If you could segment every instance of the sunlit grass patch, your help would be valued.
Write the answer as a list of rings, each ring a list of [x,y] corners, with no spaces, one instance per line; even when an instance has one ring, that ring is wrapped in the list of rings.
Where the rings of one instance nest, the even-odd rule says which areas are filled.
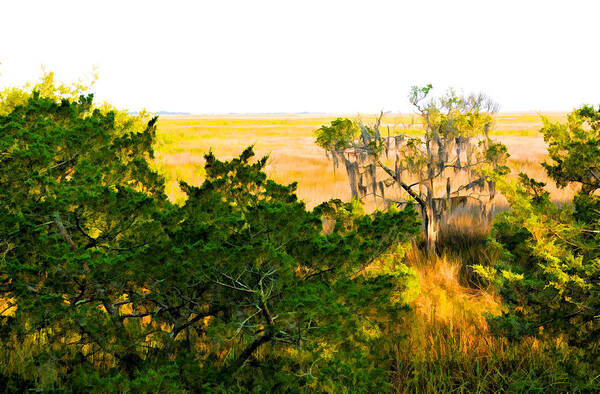
[[[340,167],[334,175],[332,164],[326,157],[324,151],[314,145],[314,131],[323,124],[327,124],[341,115],[331,114],[300,114],[264,115],[249,115],[164,116],[160,118],[157,139],[155,165],[165,167],[163,172],[167,180],[167,193],[171,199],[181,201],[183,194],[179,191],[178,181],[182,180],[195,185],[202,183],[204,156],[211,149],[219,159],[230,159],[236,156],[247,146],[254,145],[257,157],[270,155],[267,170],[269,176],[282,183],[298,182],[298,195],[310,208],[332,198],[350,199],[346,170]],[[539,163],[545,159],[546,145],[537,131],[543,124],[538,113],[523,113],[509,114],[501,113],[496,116],[495,126],[492,136],[507,145],[511,158],[509,164],[515,172],[524,171],[541,180],[547,179]],[[386,114],[382,130],[390,129],[391,133],[407,132],[414,136],[422,132],[416,123],[410,128],[416,117],[404,114]],[[558,189],[548,182],[551,191],[557,200],[566,200],[573,191]],[[367,124],[374,122],[376,115],[370,114],[364,115],[348,114],[343,116],[353,119],[358,119]],[[552,113],[546,115],[552,120],[564,120],[566,114]]]

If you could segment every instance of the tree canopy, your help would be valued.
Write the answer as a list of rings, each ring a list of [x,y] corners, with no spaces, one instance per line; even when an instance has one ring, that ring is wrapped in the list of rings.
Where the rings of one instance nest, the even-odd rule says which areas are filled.
[[[495,195],[494,181],[481,172],[486,169],[507,173],[505,163],[508,156],[506,147],[493,141],[489,135],[497,105],[483,94],[464,96],[451,91],[439,98],[430,98],[431,84],[424,87],[413,87],[409,96],[410,101],[417,110],[423,129],[418,135],[408,135],[404,129],[402,134],[391,135],[389,125],[386,133],[382,124],[383,112],[372,126],[356,123],[348,119],[339,119],[332,121],[330,126],[323,125],[315,132],[317,145],[325,149],[332,157],[335,170],[341,160],[346,169],[353,198],[364,200],[368,196],[384,201],[384,205],[404,203],[408,200],[416,202],[420,208],[423,220],[423,231],[426,249],[430,252],[434,252],[440,220],[456,207],[471,202],[477,202],[482,208],[485,219],[491,219]],[[390,198],[394,185],[401,193],[402,199]]]

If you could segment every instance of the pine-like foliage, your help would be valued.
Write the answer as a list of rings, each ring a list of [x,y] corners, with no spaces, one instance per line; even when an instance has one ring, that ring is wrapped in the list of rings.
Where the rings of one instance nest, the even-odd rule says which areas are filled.
[[[75,101],[65,99],[58,101],[34,92],[26,102],[0,118],[0,290],[6,306],[3,315],[3,361],[10,365],[19,362],[18,353],[28,351],[34,364],[43,365],[55,374],[68,374],[84,360],[99,365],[118,364],[130,371],[138,357],[136,345],[141,339],[128,329],[119,307],[125,293],[139,287],[133,269],[145,247],[164,236],[163,226],[155,218],[160,207],[167,210],[169,205],[163,192],[162,179],[150,169],[146,159],[151,157],[156,118],[151,120],[143,132],[122,131],[115,123],[115,113],[94,108],[91,95]],[[27,369],[23,377],[34,380],[37,373]]]
[[[571,203],[557,206],[544,189],[544,184],[521,174],[520,183],[503,181],[499,185],[511,206],[511,211],[501,216],[494,225],[495,242],[503,247],[505,254],[504,263],[494,268],[477,267],[478,272],[499,285],[510,309],[493,323],[510,337],[536,334],[565,336],[570,343],[588,349],[587,356],[598,357],[597,347],[600,336],[600,220],[600,199],[596,192],[600,187],[600,179],[596,176],[600,171],[600,113],[591,107],[584,107],[571,113],[567,124],[551,123],[546,120],[541,131],[549,145],[548,150],[551,161],[544,164],[549,176],[560,186],[576,183],[581,187]]]
[[[415,208],[364,216],[352,205],[333,200],[309,212],[295,194],[295,184],[284,186],[267,179],[263,170],[267,158],[254,161],[251,147],[231,161],[220,161],[211,154],[206,155],[206,181],[199,187],[181,183],[188,199],[182,207],[172,205],[163,194],[163,179],[148,167],[157,119],[152,119],[143,130],[115,120],[119,116],[113,110],[94,107],[91,96],[72,99],[58,99],[34,93],[0,115],[0,297],[2,305],[0,339],[3,347],[0,369],[5,390],[68,388],[77,392],[102,391],[295,391],[299,388],[335,391],[342,386],[364,391],[386,390],[388,359],[380,349],[399,337],[398,322],[406,308],[404,296],[412,277],[409,269],[385,257],[419,230]],[[331,231],[323,232],[323,219],[333,224]]]

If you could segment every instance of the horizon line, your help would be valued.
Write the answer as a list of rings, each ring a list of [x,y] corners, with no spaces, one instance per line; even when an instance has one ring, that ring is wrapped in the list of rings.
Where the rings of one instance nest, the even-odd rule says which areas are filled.
[[[347,112],[343,111],[339,112],[323,111],[311,111],[283,112],[279,111],[275,112],[200,112],[170,111],[161,110],[159,111],[154,111],[144,110],[152,114],[167,116],[222,116],[245,115],[335,115],[376,115],[380,112]],[[554,113],[559,114],[572,112],[573,109],[569,110],[513,110],[499,111],[494,114],[525,114],[548,113]],[[384,115],[388,114],[401,115],[419,115],[415,112],[387,111],[383,111]],[[128,111],[128,113],[133,115],[138,114],[143,110],[138,111]]]

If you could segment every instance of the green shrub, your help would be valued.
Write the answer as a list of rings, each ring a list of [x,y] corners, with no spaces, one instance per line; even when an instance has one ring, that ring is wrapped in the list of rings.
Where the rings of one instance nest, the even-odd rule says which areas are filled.
[[[156,117],[140,129],[139,118],[130,118],[107,107],[96,107],[90,95],[75,99],[55,95],[55,88],[46,93],[23,93],[16,104],[4,105],[5,113],[0,118],[0,296],[7,307],[2,313],[0,373],[9,378],[6,388],[33,387],[40,390],[101,391],[294,391],[300,389],[336,392],[340,389],[366,391],[391,389],[387,378],[390,360],[382,349],[402,334],[395,330],[407,307],[402,298],[410,272],[401,264],[386,270],[369,269],[374,262],[418,232],[417,215],[412,205],[401,211],[365,215],[356,211],[356,204],[331,201],[309,212],[295,194],[296,185],[281,185],[267,179],[264,170],[266,157],[253,162],[252,147],[231,161],[220,161],[211,153],[205,156],[206,179],[200,187],[180,184],[188,197],[183,207],[173,205],[165,198],[163,179],[148,166],[155,135]],[[330,233],[321,230],[324,215],[335,223]]]
[[[600,166],[600,113],[590,107],[583,107],[570,114],[567,124],[553,124],[547,121],[541,131],[549,145],[548,149],[550,161],[543,164],[549,176],[561,187],[574,183],[580,185],[580,190],[571,203],[558,207],[552,202],[542,183],[521,174],[520,183],[503,181],[501,189],[511,205],[511,211],[498,219],[494,225],[495,239],[509,252],[503,263],[498,265],[496,270],[487,272],[488,278],[501,286],[501,290],[509,309],[501,318],[491,320],[507,337],[516,338],[529,335],[566,338],[571,344],[587,349],[586,356],[594,360],[598,355],[598,341],[600,337],[600,284],[597,280],[600,276],[600,226],[599,217],[600,199],[596,193],[600,186],[600,180],[597,176]]]

